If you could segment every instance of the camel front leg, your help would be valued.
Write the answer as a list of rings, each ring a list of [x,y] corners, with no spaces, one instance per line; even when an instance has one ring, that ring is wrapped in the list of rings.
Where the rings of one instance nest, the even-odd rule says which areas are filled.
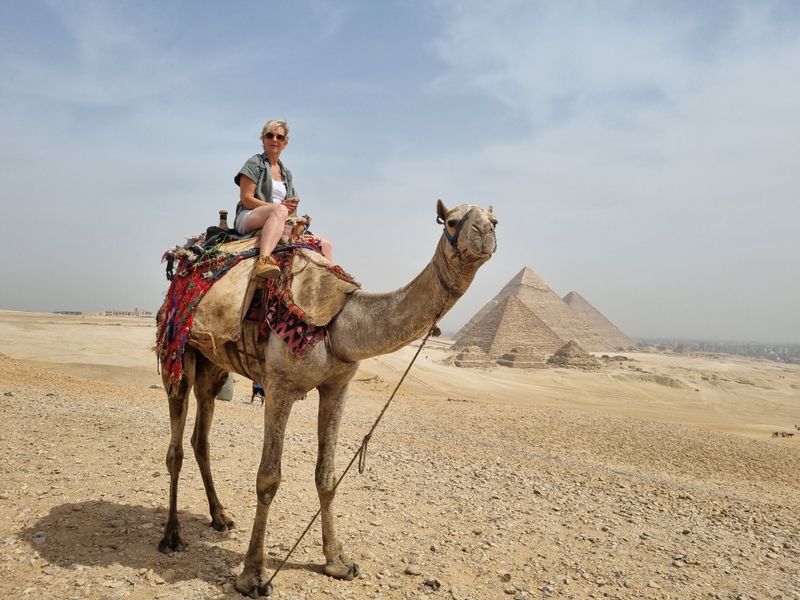
[[[182,551],[186,548],[180,534],[180,526],[177,514],[177,501],[178,483],[184,455],[182,440],[187,414],[189,394],[193,384],[195,374],[196,356],[192,349],[187,348],[183,358],[183,377],[172,393],[168,392],[171,437],[166,458],[166,465],[170,476],[169,511],[163,537],[158,546],[160,552],[167,553],[174,551]],[[168,375],[165,371],[161,376],[166,390],[170,389]]]
[[[323,544],[323,551],[326,561],[323,570],[325,574],[338,579],[350,580],[359,575],[361,569],[344,553],[342,544],[337,537],[333,504],[335,496],[336,473],[335,468],[335,455],[339,428],[344,408],[348,383],[334,385],[319,386],[320,399],[318,417],[318,454],[315,475],[315,480],[320,503]]]
[[[265,390],[264,438],[261,461],[258,470],[256,486],[258,503],[249,545],[244,563],[244,567],[236,582],[237,591],[252,597],[271,595],[271,586],[267,583],[269,578],[264,565],[264,536],[270,505],[276,494],[281,480],[281,461],[285,431],[294,399],[278,398],[271,384]]]
[[[208,501],[212,527],[218,531],[226,531],[235,528],[235,523],[227,514],[224,507],[218,498],[213,481],[210,465],[210,455],[209,434],[213,419],[215,403],[215,398],[225,383],[228,373],[201,356],[197,358],[196,378],[194,388],[195,396],[197,400],[197,413],[191,442],[200,471]]]

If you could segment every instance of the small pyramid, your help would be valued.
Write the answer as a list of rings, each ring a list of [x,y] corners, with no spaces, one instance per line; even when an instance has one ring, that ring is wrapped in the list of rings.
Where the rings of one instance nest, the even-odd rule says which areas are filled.
[[[479,346],[469,346],[465,348],[454,357],[453,362],[457,367],[470,368],[486,368],[491,364],[488,356]]]
[[[504,354],[496,361],[499,365],[511,368],[534,369],[547,368],[542,355],[531,348],[527,347],[514,348],[509,352]]]
[[[506,284],[498,294],[476,313],[473,317],[456,335],[456,339],[466,336],[472,327],[478,323],[503,300],[510,296],[516,297],[542,321],[554,333],[563,340],[575,339],[585,347],[596,351],[613,349],[609,342],[594,332],[586,322],[559,297],[540,276],[528,267],[524,268]]]
[[[633,348],[634,342],[629,338],[620,330],[598,310],[577,292],[571,290],[563,299],[595,332],[603,338],[616,350]]]
[[[570,340],[547,360],[547,364],[555,367],[574,368],[586,370],[598,370],[601,366],[594,356],[588,353],[574,340]]]
[[[507,296],[498,303],[463,335],[457,338],[453,346],[453,350],[472,346],[476,346],[491,357],[500,356],[519,346],[523,346],[536,353],[543,355],[552,353],[564,343],[552,330],[515,296]]]

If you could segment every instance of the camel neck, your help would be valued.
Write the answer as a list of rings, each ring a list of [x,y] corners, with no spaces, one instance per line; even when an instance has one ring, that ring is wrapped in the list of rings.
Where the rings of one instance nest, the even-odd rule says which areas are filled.
[[[392,292],[383,293],[355,292],[340,314],[329,328],[330,341],[337,356],[344,360],[355,361],[392,352],[423,336],[434,324],[435,319],[444,315],[465,291],[477,270],[477,264],[461,263],[461,258],[445,259],[445,241],[442,237],[433,259],[418,276],[405,286]]]

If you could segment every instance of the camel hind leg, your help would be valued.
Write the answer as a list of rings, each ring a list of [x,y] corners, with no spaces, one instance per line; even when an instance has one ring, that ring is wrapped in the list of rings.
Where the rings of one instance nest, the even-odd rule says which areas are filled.
[[[180,525],[177,514],[177,497],[179,476],[182,466],[184,453],[182,440],[187,414],[190,391],[194,383],[196,359],[196,355],[194,350],[187,348],[183,358],[183,376],[178,385],[173,388],[170,387],[167,372],[162,373],[162,379],[165,390],[173,390],[168,392],[168,397],[170,416],[170,428],[171,436],[166,458],[166,464],[170,477],[169,504],[169,511],[163,537],[158,546],[160,552],[181,551],[185,550],[185,545],[180,535]]]
[[[213,419],[215,400],[226,380],[228,372],[215,365],[202,356],[198,356],[197,361],[194,391],[197,402],[197,413],[191,442],[200,471],[208,500],[211,519],[211,526],[218,531],[226,531],[235,527],[235,523],[227,514],[217,495],[213,481],[210,465],[210,455],[209,434]]]

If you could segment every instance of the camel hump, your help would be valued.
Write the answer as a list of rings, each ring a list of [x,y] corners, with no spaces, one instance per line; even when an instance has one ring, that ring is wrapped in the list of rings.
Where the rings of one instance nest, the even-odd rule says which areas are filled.
[[[306,249],[298,249],[295,253],[291,269],[292,277],[291,290],[293,301],[306,315],[305,322],[317,326],[327,325],[341,310],[350,294],[361,286],[338,266],[333,265],[319,253]]]

